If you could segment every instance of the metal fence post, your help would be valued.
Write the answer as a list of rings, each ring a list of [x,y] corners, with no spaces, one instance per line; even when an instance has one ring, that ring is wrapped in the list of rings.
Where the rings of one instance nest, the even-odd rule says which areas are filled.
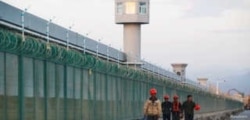
[[[4,110],[3,114],[4,112],[3,116],[3,120],[8,120],[8,114],[6,113],[8,113],[7,98],[7,88],[6,73],[6,54],[4,51]]]
[[[24,14],[27,12],[28,8],[26,8],[22,11],[21,15],[21,19],[22,31],[22,40],[24,43],[25,39],[24,33],[25,29],[24,27],[24,23],[25,17],[24,19]]]
[[[64,81],[63,79],[64,85],[64,106],[63,109],[64,107],[64,112],[63,117],[64,115],[64,120],[67,120],[67,67],[68,66],[64,65],[64,71],[63,69],[64,75]]]
[[[44,116],[45,120],[49,119],[48,118],[48,112],[47,114],[48,110],[48,94],[47,79],[47,62],[48,61],[44,60],[44,101],[45,109],[44,114],[45,118]]]
[[[24,90],[23,86],[24,87],[23,72],[23,57],[24,56],[20,55],[18,57],[18,91],[19,101],[18,99],[19,103],[19,118],[20,120],[24,120],[25,113],[24,110],[25,109],[24,106]]]

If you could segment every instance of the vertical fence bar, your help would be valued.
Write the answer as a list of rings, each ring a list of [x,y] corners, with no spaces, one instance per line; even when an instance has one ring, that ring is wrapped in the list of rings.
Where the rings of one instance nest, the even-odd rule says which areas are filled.
[[[23,85],[24,87],[23,78],[23,57],[24,56],[20,55],[18,57],[18,86],[19,100],[18,99],[19,103],[19,120],[24,120],[24,115],[25,117],[24,111],[25,107],[24,109],[24,94]]]
[[[84,84],[83,73],[83,69],[80,69],[80,120],[83,120],[83,88]]]
[[[56,113],[55,118],[56,120],[60,120],[59,118],[60,110],[60,106],[59,108],[60,104],[60,85],[61,85],[60,81],[61,83],[59,75],[59,69],[58,71],[59,67],[56,63],[55,66],[55,74],[54,72],[55,76],[55,102],[56,100],[55,106],[56,104],[55,111],[55,115]]]
[[[135,99],[136,92],[135,89],[136,86],[134,85],[136,84],[134,78],[132,81],[132,106],[137,106],[135,103],[136,100]],[[136,111],[132,113],[132,114],[133,119],[136,115]],[[133,111],[133,107],[130,108],[132,108],[131,111]]]
[[[73,85],[73,89],[72,87],[73,91],[73,95],[72,99],[73,105],[72,112],[73,110],[73,120],[76,120],[76,102],[77,98],[76,100],[76,96],[75,92],[76,94],[75,88],[76,88],[75,84],[76,80],[74,79],[76,78],[75,75],[76,77],[75,70],[77,68],[72,68],[73,70],[73,74],[72,72],[73,76],[73,83],[72,81]]]
[[[108,76],[106,72],[105,74],[105,119],[108,120],[108,115],[109,117],[108,112]]]
[[[64,115],[64,120],[67,120],[67,75],[68,77],[67,72],[67,67],[68,66],[64,65],[64,70],[63,68],[64,72],[64,81],[63,79],[64,85],[64,108],[63,106],[64,110],[64,114],[63,117]]]
[[[91,78],[91,72],[90,71],[92,70],[88,70],[88,74],[87,72],[88,78],[87,76],[88,82],[88,101],[87,99],[88,103],[88,107],[89,109],[88,116],[89,120],[92,120],[90,119],[94,116],[91,115],[92,108],[90,107],[93,107],[92,104],[91,100],[92,101],[91,95],[90,91],[91,92],[90,88],[91,90],[90,86]]]
[[[92,105],[93,109],[92,113],[93,119],[93,120],[97,120],[96,119],[97,116],[93,113],[97,113],[96,108],[97,107],[96,104],[97,99],[96,101],[97,95],[97,89],[96,85],[97,87],[96,82],[96,77],[97,79],[96,74],[98,73],[94,72],[93,75],[94,75],[93,78],[93,83],[94,81],[93,88],[93,94],[94,92],[93,97],[93,102],[92,103],[93,107]]]
[[[36,106],[37,96],[36,98],[37,90],[37,86],[36,73],[37,71],[35,65],[35,61],[36,60],[32,59],[33,73],[33,98],[34,96],[33,101],[33,112],[34,110],[33,120],[37,120],[37,110],[36,108],[37,104]]]
[[[74,87],[75,91],[74,89],[75,97],[75,104],[74,102],[75,106],[75,118],[73,119],[78,120],[82,119],[81,118],[80,116],[81,108],[80,110],[81,103],[80,98],[81,100],[81,93],[80,95],[81,91],[81,70],[79,68],[75,68],[75,72],[74,74],[75,78],[73,79],[75,79],[74,83]]]
[[[122,96],[121,91],[121,77],[118,77],[116,81],[118,82],[116,83],[117,89],[117,95],[116,93],[117,99],[117,112],[118,110],[117,115],[118,116],[117,119],[121,119],[121,94]]]
[[[3,72],[4,70],[4,109],[3,120],[8,120],[7,111],[7,89],[6,74],[6,54],[4,51],[3,55],[4,53],[4,62],[3,60],[4,68]]]
[[[48,92],[47,81],[47,62],[48,61],[44,60],[44,104],[45,110],[44,108],[45,112],[44,110],[44,116],[45,120],[48,120],[48,112],[47,114],[48,108],[48,95],[47,97],[48,93],[47,90]]]

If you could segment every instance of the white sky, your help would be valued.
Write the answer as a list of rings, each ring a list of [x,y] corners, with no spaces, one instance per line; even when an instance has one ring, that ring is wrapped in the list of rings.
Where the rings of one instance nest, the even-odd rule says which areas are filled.
[[[171,70],[170,64],[174,62],[184,62],[189,64],[187,71],[187,76],[195,81],[197,77],[209,77],[210,80],[215,80],[222,79],[233,74],[240,74],[250,72],[250,0],[150,0],[150,24],[142,26],[142,57],[149,61],[165,68]],[[89,37],[96,39],[102,39],[101,42],[109,44],[118,49],[122,48],[122,32],[122,25],[116,25],[114,21],[114,0],[1,0],[22,9],[29,7],[28,13],[29,12],[48,20],[54,16],[57,18],[52,22],[54,22],[67,28],[74,23],[73,30],[82,34],[90,33]]]

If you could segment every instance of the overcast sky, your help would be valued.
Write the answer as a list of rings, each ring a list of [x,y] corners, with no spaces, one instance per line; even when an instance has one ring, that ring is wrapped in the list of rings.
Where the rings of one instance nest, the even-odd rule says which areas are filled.
[[[146,60],[161,66],[172,71],[170,64],[172,63],[181,62],[188,63],[187,72],[187,76],[194,80],[198,77],[207,77],[212,81],[214,81],[225,78],[230,75],[239,74],[250,72],[250,0],[150,0],[150,24],[143,25],[142,30],[142,57]],[[122,35],[123,31],[122,25],[116,25],[114,21],[114,0],[3,0],[3,1],[22,9],[29,7],[28,12],[32,13],[48,20],[54,16],[57,17],[52,21],[67,28],[74,23],[73,30],[82,34],[90,33],[89,37],[96,39],[102,39],[101,42],[109,44],[118,49],[122,48],[123,39]]]

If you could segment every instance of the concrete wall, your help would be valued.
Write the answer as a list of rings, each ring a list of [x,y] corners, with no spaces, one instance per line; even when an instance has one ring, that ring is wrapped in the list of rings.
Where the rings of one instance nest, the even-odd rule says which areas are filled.
[[[127,57],[127,61],[130,62],[140,62],[141,58],[141,26],[137,24],[125,24],[124,27],[124,36],[123,34],[124,40],[123,42],[124,46],[124,52],[126,53]]]

